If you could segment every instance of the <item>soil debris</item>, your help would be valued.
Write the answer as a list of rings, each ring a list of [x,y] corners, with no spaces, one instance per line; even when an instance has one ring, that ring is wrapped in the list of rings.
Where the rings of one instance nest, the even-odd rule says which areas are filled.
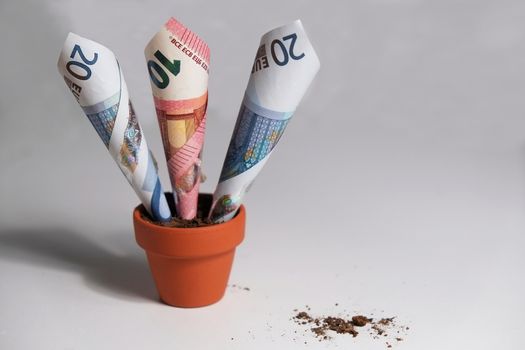
[[[171,221],[161,222],[153,220],[143,206],[138,206],[143,219],[154,224],[167,227],[188,228],[202,227],[216,224],[212,220],[208,219],[208,215],[212,201],[212,195],[202,194],[199,197],[197,212],[196,217],[190,220],[181,219],[177,217],[172,217]],[[171,213],[176,213],[175,203],[172,193],[165,193],[166,199],[170,208]]]
[[[356,337],[361,333],[355,328],[361,328],[368,327],[364,330],[374,339],[385,339],[387,348],[392,348],[392,338],[398,342],[403,341],[403,338],[396,336],[395,338],[389,337],[389,333],[399,334],[401,330],[405,336],[409,328],[404,326],[398,326],[395,322],[395,317],[381,318],[376,321],[373,318],[362,315],[357,315],[347,318],[340,317],[340,315],[334,316],[329,316],[317,317],[310,314],[311,308],[306,305],[306,310],[300,312],[298,308],[293,310],[296,315],[291,318],[296,324],[309,326],[309,329],[319,341],[332,339],[333,334],[347,334]]]
[[[229,285],[229,287],[240,290],[249,291],[250,291],[252,290],[248,287],[244,287],[236,284],[231,284],[233,285]]]

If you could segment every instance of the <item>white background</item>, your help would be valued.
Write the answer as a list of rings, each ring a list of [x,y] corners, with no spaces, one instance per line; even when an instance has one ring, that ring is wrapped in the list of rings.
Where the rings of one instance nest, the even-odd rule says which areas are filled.
[[[356,338],[337,336],[330,342],[318,342],[290,320],[294,310],[308,304],[317,315],[346,311],[397,317],[399,323],[411,327],[403,342],[392,344],[396,349],[523,349],[525,320],[525,5],[519,1],[312,1],[205,2],[201,1],[1,1],[0,8],[0,349],[353,349],[386,349],[386,345],[365,333]],[[261,34],[300,17],[321,60],[321,71],[269,161],[246,199],[248,217],[246,239],[238,249],[230,283],[250,288],[250,292],[230,286],[223,301],[208,308],[185,310],[159,304],[143,253],[134,241],[130,211],[139,202],[58,74],[55,62],[69,30],[108,46],[120,60],[135,108],[148,140],[159,161],[165,188],[168,180],[143,52],[144,46],[170,15],[180,19],[209,43],[212,55],[209,95],[209,122],[203,163],[209,180],[201,187],[208,193],[214,189]]]

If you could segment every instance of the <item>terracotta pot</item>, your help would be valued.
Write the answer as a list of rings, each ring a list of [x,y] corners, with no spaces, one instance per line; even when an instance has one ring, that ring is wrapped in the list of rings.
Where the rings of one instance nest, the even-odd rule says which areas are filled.
[[[133,212],[133,217],[136,241],[145,250],[151,271],[161,300],[167,304],[179,307],[200,307],[212,304],[220,300],[224,295],[232,265],[236,248],[242,241],[244,237],[245,221],[245,209],[243,205],[236,216],[228,222],[207,226],[187,228],[166,227],[155,224],[143,217],[146,213],[143,206],[139,205]],[[208,194],[199,194],[199,205],[203,207],[206,213],[213,197]],[[172,199],[172,194],[167,194],[168,200]]]

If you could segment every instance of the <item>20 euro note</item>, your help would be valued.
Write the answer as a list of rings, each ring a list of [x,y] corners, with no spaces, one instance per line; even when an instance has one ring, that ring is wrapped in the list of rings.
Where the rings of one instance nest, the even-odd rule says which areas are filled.
[[[155,220],[164,221],[171,219],[171,214],[159,179],[156,161],[147,144],[146,139],[135,115],[119,63],[112,51],[100,44],[77,35],[70,33],[66,39],[58,61],[58,69],[82,109],[92,124],[113,158],[137,194],[144,206]]]
[[[294,112],[320,67],[320,62],[308,38],[300,20],[275,29],[263,35],[255,59],[248,84],[225,159],[217,188],[214,194],[212,208],[209,216],[215,222],[227,221],[233,217],[239,208],[244,195],[274,150]]]
[[[198,196],[201,179],[201,153],[204,141],[208,92],[207,93],[210,51],[206,43],[189,29],[175,19],[171,17],[166,24],[155,35],[145,48],[145,54],[157,116],[160,128],[178,216],[183,219],[192,219],[196,216]]]

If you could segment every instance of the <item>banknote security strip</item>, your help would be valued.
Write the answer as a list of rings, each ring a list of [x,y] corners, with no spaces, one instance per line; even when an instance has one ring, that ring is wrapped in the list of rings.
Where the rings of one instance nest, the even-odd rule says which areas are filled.
[[[120,152],[121,159],[121,163],[132,173],[134,172],[138,162],[138,155],[140,147],[142,136],[138,121],[133,109],[131,102],[129,102],[129,118],[128,123],[126,129],[124,133],[124,140]]]

